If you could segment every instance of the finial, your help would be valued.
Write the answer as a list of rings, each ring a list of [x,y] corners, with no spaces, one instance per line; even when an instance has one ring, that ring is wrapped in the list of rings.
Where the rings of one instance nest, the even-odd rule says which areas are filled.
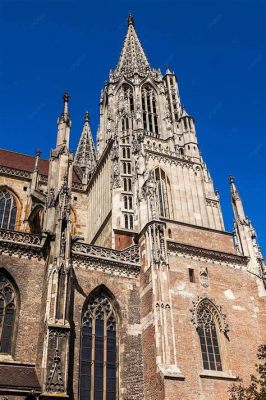
[[[68,114],[68,106],[69,98],[69,94],[65,92],[63,96],[64,105],[64,109],[63,113],[66,114]]]
[[[63,98],[64,102],[68,102],[69,100],[69,95],[66,91],[63,96]]]
[[[132,14],[130,13],[132,12],[130,12],[127,19],[128,23],[128,26],[132,25],[134,28],[134,19]]]
[[[36,155],[36,157],[40,157],[41,153],[41,150],[38,148],[37,148],[35,153]]]
[[[36,156],[34,168],[34,172],[38,172],[39,160],[41,152],[39,148],[37,149],[36,150],[36,154],[35,152]]]
[[[90,120],[90,116],[88,111],[86,111],[84,115],[84,122],[89,122]]]
[[[234,177],[231,175],[229,175],[228,178],[230,184],[233,184],[234,182]]]

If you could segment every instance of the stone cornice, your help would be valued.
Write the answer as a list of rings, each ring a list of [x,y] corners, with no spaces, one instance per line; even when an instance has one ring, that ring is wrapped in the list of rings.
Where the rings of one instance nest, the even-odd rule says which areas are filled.
[[[47,237],[46,235],[40,235],[22,232],[4,230],[0,229],[0,254],[11,256],[23,257],[28,259],[33,258],[43,259],[44,249]]]
[[[191,157],[183,156],[178,156],[172,152],[167,153],[156,151],[148,148],[144,149],[146,150],[148,157],[159,162],[164,161],[169,163],[172,164],[178,165],[185,166],[188,168],[193,168],[194,164],[201,167],[201,163],[198,161],[193,161]]]
[[[242,267],[247,265],[249,258],[244,256],[241,256],[236,254],[228,253],[220,251],[201,248],[194,246],[189,245],[175,242],[167,240],[167,244],[168,250],[168,254],[172,254],[179,255],[205,261],[206,262],[214,262],[220,264],[224,264],[232,266],[237,266]]]
[[[21,170],[8,167],[1,165],[0,166],[0,173],[4,175],[12,176],[20,179],[27,180],[31,180],[31,175],[33,175],[29,172]]]
[[[74,267],[77,266],[82,266],[89,269],[95,269],[114,274],[132,277],[137,277],[140,271],[139,246],[135,245],[129,247],[121,251],[105,248],[77,242],[72,246],[72,258]]]

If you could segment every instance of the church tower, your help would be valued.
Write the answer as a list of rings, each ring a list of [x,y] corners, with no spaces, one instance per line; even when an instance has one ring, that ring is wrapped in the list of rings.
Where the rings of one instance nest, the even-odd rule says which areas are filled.
[[[256,361],[256,348],[265,341],[266,323],[265,307],[266,295],[265,265],[252,223],[247,217],[233,177],[229,178],[234,220],[234,233],[225,230],[218,192],[214,190],[213,182],[199,148],[195,120],[182,105],[176,75],[167,67],[164,74],[150,65],[137,34],[133,17],[129,14],[127,31],[117,66],[111,72],[100,95],[100,122],[95,145],[91,131],[89,113],[85,113],[83,127],[75,155],[69,149],[70,127],[69,94],[63,95],[63,111],[57,122],[57,140],[48,160],[41,159],[39,149],[34,157],[0,149],[0,395],[11,400],[57,399],[86,400],[228,400],[228,387],[240,377],[247,383]]]

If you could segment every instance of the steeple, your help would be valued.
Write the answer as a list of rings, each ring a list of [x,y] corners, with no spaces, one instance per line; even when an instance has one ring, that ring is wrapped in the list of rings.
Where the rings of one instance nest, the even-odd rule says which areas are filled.
[[[91,174],[95,166],[96,162],[95,150],[89,121],[89,114],[87,110],[84,116],[84,124],[75,156],[75,160],[74,163],[85,171],[89,175]]]
[[[234,213],[235,219],[236,220],[243,223],[243,222],[246,218],[243,207],[242,201],[238,192],[235,184],[234,179],[232,176],[229,176],[229,178],[231,197],[232,205]]]
[[[137,34],[135,30],[135,26],[133,16],[129,13],[128,20],[128,28],[126,36],[123,45],[118,64],[114,72],[117,74],[127,74],[131,75],[136,72],[143,74],[147,72],[150,68],[148,61],[141,44],[138,38]]]
[[[61,115],[57,122],[58,127],[57,142],[57,147],[59,147],[64,144],[68,149],[69,141],[70,130],[71,124],[70,117],[68,107],[69,98],[69,94],[68,93],[64,93],[63,98],[63,110]]]
[[[253,273],[260,275],[261,274],[262,256],[260,249],[257,242],[257,237],[256,232],[250,220],[246,217],[241,199],[232,176],[229,176],[231,199],[234,215],[235,220],[234,223],[234,231],[236,244],[236,248],[239,253],[250,258],[248,269]]]

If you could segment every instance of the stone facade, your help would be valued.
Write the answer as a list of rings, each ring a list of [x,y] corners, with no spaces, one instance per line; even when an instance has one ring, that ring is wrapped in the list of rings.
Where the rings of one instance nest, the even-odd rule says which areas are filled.
[[[199,150],[194,120],[181,105],[176,76],[167,68],[165,75],[150,66],[136,33],[133,18],[129,16],[127,33],[117,67],[111,72],[100,97],[100,125],[95,148],[89,124],[89,113],[85,114],[83,130],[75,156],[69,150],[70,122],[68,93],[64,95],[63,111],[58,121],[57,143],[48,160],[41,159],[39,150],[34,157],[0,149],[0,277],[15,293],[13,331],[0,339],[10,341],[9,351],[0,351],[0,391],[2,398],[13,399],[35,398],[48,399],[65,398],[87,400],[96,398],[130,400],[224,400],[228,398],[228,386],[239,376],[246,381],[254,370],[257,347],[265,341],[266,315],[265,265],[257,243],[255,230],[245,215],[241,199],[231,176],[230,186],[235,222],[234,234],[225,231],[218,193],[214,191],[212,179]],[[97,347],[97,321],[104,321],[103,351]],[[112,350],[116,354],[112,372],[108,350],[110,345],[108,329],[115,333]],[[202,335],[210,332],[213,337],[204,358]],[[5,321],[1,316],[8,309],[0,303],[0,316],[5,331]],[[86,342],[85,329],[93,331],[91,342]],[[86,359],[86,348],[91,349],[91,359]],[[99,379],[96,366],[102,371]],[[98,314],[92,314],[99,304]],[[86,311],[90,317],[85,321]],[[115,377],[111,382],[111,372]]]

